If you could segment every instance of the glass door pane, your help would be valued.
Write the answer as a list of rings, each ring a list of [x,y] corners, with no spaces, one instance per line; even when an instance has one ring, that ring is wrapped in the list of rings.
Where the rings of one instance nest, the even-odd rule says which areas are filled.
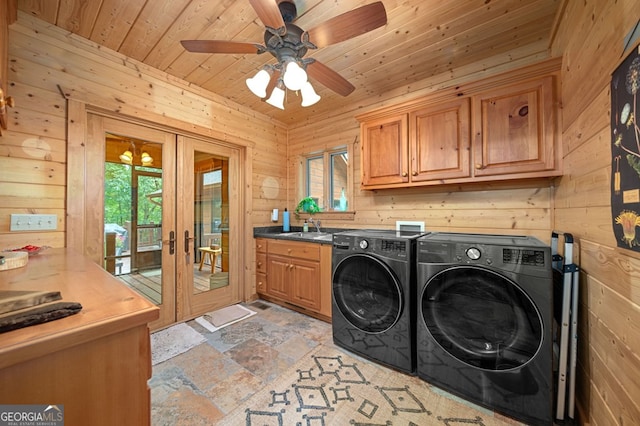
[[[134,266],[133,270],[148,279],[158,282],[162,282],[162,174],[153,171],[146,169],[134,170],[134,175],[137,179],[135,190],[137,203],[133,222],[136,230],[135,247],[132,258]],[[162,295],[160,292],[159,299],[155,304],[162,304]]]
[[[228,248],[228,227],[229,194],[228,187],[228,158],[196,151],[195,155],[194,170],[195,197],[194,202],[194,228],[197,251],[195,260],[198,264],[198,271],[194,273],[193,294],[216,289],[229,285],[228,258],[224,254]]]
[[[106,133],[105,163],[104,220],[105,238],[104,251],[105,269],[156,304],[162,304],[162,181],[162,144]]]

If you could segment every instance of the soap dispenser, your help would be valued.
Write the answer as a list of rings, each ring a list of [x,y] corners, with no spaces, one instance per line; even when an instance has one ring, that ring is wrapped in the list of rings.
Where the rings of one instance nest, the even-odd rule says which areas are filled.
[[[308,223],[306,219],[303,224],[303,232],[308,232]]]

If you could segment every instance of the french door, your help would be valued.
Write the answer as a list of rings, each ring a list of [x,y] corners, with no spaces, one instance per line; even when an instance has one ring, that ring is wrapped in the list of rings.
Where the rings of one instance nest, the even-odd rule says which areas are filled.
[[[240,301],[238,249],[239,227],[234,218],[239,218],[238,151],[227,146],[183,136],[169,132],[89,113],[87,135],[90,147],[87,151],[87,168],[86,196],[85,253],[121,281],[160,307],[160,318],[150,325],[150,329],[158,329]]]
[[[239,150],[206,141],[184,136],[178,136],[177,162],[178,166],[178,189],[176,198],[178,205],[177,228],[181,233],[182,245],[177,257],[177,292],[179,297],[177,313],[181,319],[192,318],[203,313],[240,301],[240,286],[238,277],[242,274],[242,267],[239,261],[240,221],[240,201]],[[204,274],[207,278],[204,284],[200,278]]]

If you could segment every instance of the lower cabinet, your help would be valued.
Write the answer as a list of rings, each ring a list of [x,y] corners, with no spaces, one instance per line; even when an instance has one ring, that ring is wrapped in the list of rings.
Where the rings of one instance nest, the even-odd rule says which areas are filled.
[[[266,299],[325,320],[331,320],[331,245],[274,239],[258,238],[256,242],[256,285],[258,294]]]

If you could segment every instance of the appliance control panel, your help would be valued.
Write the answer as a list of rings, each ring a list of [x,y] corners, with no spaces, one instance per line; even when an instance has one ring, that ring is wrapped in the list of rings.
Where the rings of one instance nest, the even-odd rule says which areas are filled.
[[[445,264],[449,263],[463,265],[483,265],[521,273],[544,276],[550,273],[552,257],[549,247],[537,240],[523,237],[462,235],[432,234],[418,239],[417,258],[417,263]]]
[[[530,266],[545,266],[545,254],[543,250],[526,249],[522,249],[502,248],[503,257],[503,262],[506,264],[520,264]]]
[[[541,250],[522,248],[501,247],[479,244],[473,245],[455,244],[455,260],[460,263],[477,264],[477,263],[490,265],[494,264],[508,264],[539,267],[545,267],[545,252]]]
[[[406,241],[392,240],[380,240],[381,245],[379,249],[383,252],[406,252]]]
[[[389,258],[406,259],[410,251],[410,241],[404,240],[386,239],[348,236],[344,236],[336,234],[333,241],[334,252],[348,251],[354,253],[367,253],[378,254]]]

